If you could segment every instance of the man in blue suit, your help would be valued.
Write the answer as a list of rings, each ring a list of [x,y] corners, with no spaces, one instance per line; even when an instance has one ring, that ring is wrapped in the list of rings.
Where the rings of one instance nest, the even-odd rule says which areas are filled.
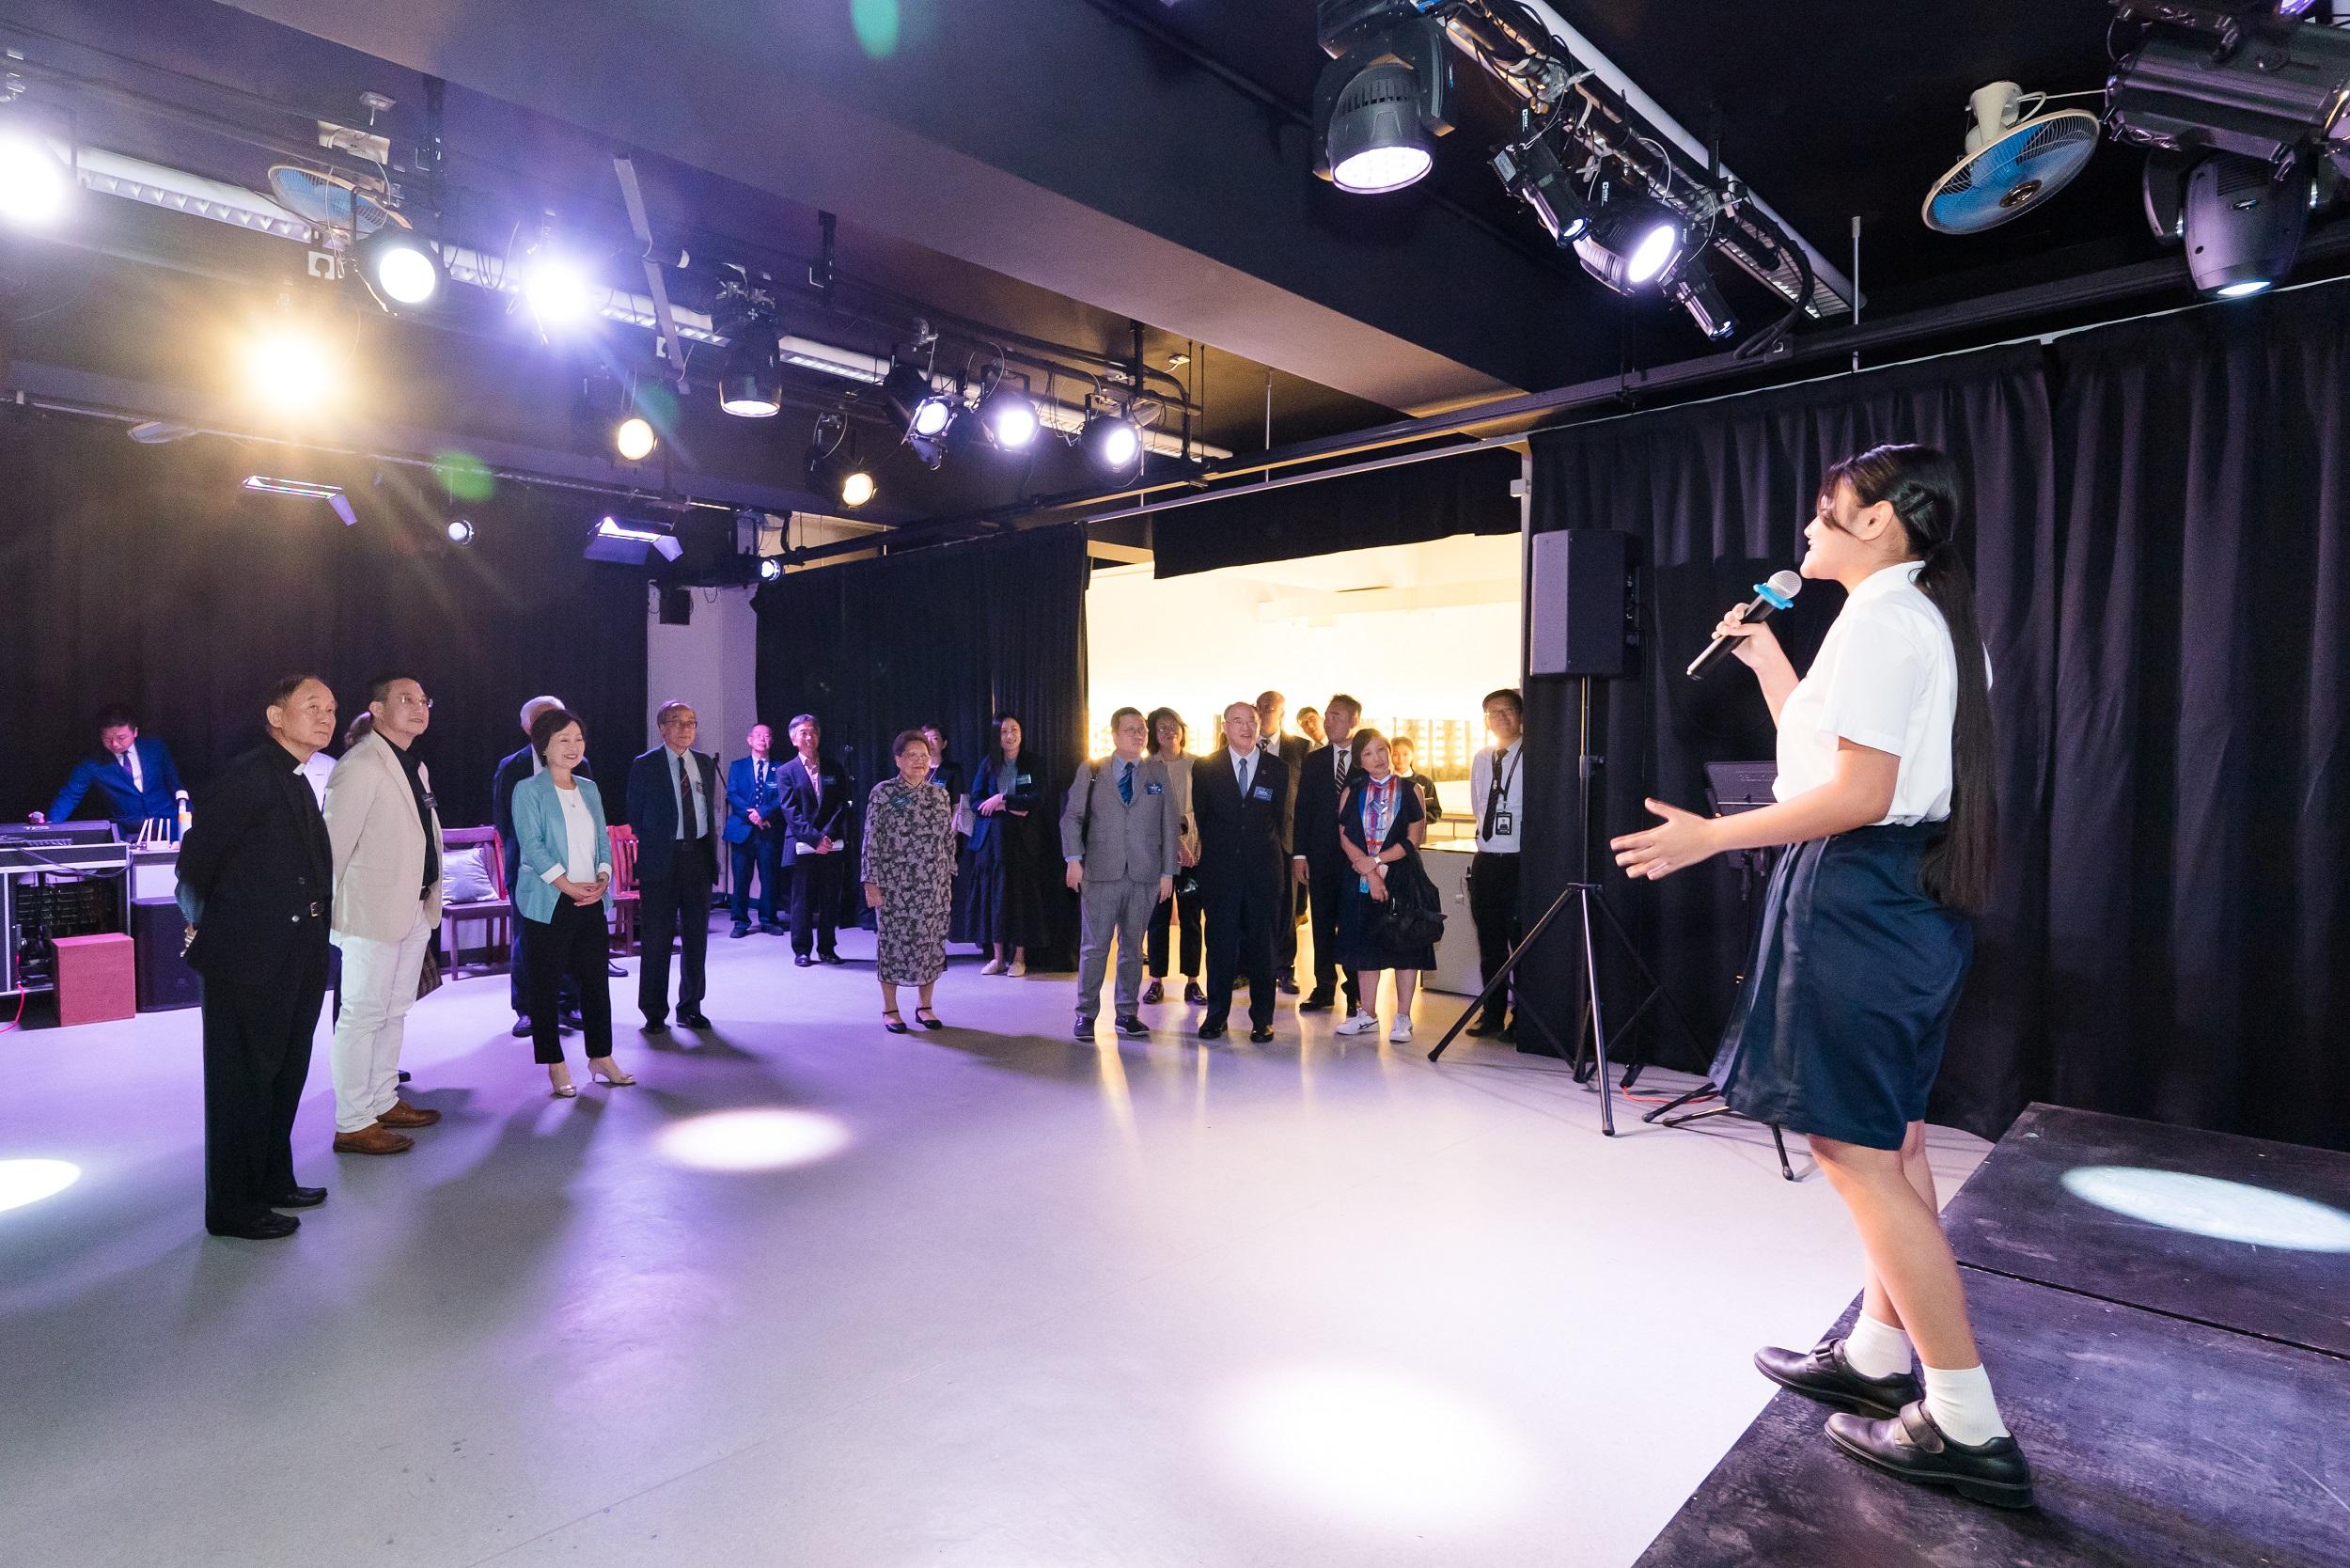
[[[134,714],[126,707],[118,705],[102,710],[97,718],[102,750],[79,762],[47,812],[30,814],[31,823],[70,821],[86,795],[95,792],[93,803],[113,822],[122,839],[135,839],[147,823],[161,823],[167,837],[178,837],[178,811],[188,796],[166,747],[160,740],[140,737]]]
[[[712,1027],[699,1006],[705,992],[705,961],[713,889],[716,875],[715,845],[721,836],[724,808],[714,757],[693,750],[698,720],[690,704],[673,699],[663,703],[655,715],[662,744],[638,757],[632,765],[626,792],[626,818],[636,838],[640,936],[639,1004],[647,1034],[668,1033],[670,945],[678,941],[683,960],[675,1012],[681,1025],[702,1031]]]
[[[729,811],[723,836],[732,847],[732,938],[743,938],[749,933],[749,886],[755,869],[760,886],[760,931],[779,935],[786,930],[776,917],[776,881],[780,870],[783,826],[777,765],[771,759],[773,735],[770,727],[757,723],[745,737],[749,755],[731,763],[728,768],[726,792]]]

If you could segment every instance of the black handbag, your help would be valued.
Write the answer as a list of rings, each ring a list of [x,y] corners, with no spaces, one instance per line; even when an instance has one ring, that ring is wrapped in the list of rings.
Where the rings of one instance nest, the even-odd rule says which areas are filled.
[[[1376,937],[1382,947],[1395,949],[1432,946],[1440,939],[1446,924],[1440,893],[1421,865],[1416,848],[1392,865],[1386,878],[1387,899],[1379,905],[1374,920]]]

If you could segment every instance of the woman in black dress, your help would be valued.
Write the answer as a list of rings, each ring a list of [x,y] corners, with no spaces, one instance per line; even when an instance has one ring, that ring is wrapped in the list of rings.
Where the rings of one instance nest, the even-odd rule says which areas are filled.
[[[1377,918],[1387,898],[1386,878],[1395,863],[1416,859],[1426,832],[1420,796],[1410,781],[1394,771],[1390,745],[1375,729],[1358,728],[1352,733],[1353,762],[1357,771],[1340,808],[1340,846],[1356,876],[1342,889],[1337,949],[1338,964],[1354,972],[1359,1010],[1334,1031],[1348,1036],[1374,1032],[1378,1027],[1376,1010],[1381,970],[1394,970],[1397,1008],[1389,1040],[1400,1044],[1413,1039],[1411,1013],[1419,972],[1435,967],[1433,943],[1402,949],[1381,939]]]
[[[1896,1476],[2008,1508],[2031,1505],[2031,1469],[2003,1423],[1971,1329],[1962,1280],[1941,1224],[1921,1121],[1973,949],[1969,916],[1989,901],[1996,859],[1995,752],[1986,661],[1969,573],[1955,543],[1959,487],[1954,464],[1931,447],[1890,445],[1830,466],[1818,495],[1801,574],[1841,583],[1848,596],[1810,667],[1799,680],[1767,624],[1747,626],[1734,611],[1717,629],[1757,678],[1778,729],[1777,805],[1709,819],[1650,801],[1663,825],[1614,840],[1618,861],[1632,876],[1657,879],[1729,850],[1789,845],[1770,881],[1759,947],[1710,1075],[1736,1112],[1808,1134],[1815,1158],[1856,1222],[1867,1262],[1862,1309],[1850,1333],[1804,1351],[1766,1348],[1755,1359],[1766,1377],[1842,1412],[1828,1418],[1826,1435],[1846,1453]]]
[[[1045,888],[1058,824],[1042,808],[1048,781],[1025,749],[1019,718],[1007,714],[996,720],[997,745],[980,763],[970,789],[977,819],[970,839],[976,881],[973,905],[976,939],[992,952],[982,974],[1026,975],[1026,949],[1044,942],[1049,935]]]

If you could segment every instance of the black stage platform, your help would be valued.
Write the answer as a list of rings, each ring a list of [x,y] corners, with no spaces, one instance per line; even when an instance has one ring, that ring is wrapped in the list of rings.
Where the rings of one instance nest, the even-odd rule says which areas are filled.
[[[2014,1124],[1946,1213],[2001,1407],[2035,1464],[2039,1508],[2010,1513],[1897,1482],[1841,1455],[1821,1434],[1825,1408],[1779,1392],[1643,1556],[1637,1568],[1711,1568],[1783,1563],[1813,1568],[2342,1568],[2350,1562],[2350,1156],[2036,1105]]]

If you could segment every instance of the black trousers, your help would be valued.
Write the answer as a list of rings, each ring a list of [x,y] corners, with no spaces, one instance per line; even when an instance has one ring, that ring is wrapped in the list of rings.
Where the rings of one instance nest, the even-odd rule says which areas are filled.
[[[640,967],[638,1003],[647,1023],[666,1023],[668,1016],[668,994],[672,939],[682,946],[682,968],[676,1001],[680,1011],[697,1011],[705,992],[705,974],[713,879],[705,850],[695,852],[681,846],[667,880],[639,882]]]
[[[1292,980],[1299,942],[1297,929],[1304,891],[1297,886],[1289,869],[1292,863],[1285,855],[1277,922],[1274,934],[1276,969],[1280,979]]]
[[[844,849],[824,855],[803,854],[796,856],[791,900],[792,949],[795,955],[832,954],[836,949],[836,930],[839,917],[847,854]]]
[[[517,924],[529,926],[536,952],[528,1015],[531,1019],[534,1061],[548,1065],[564,1060],[556,996],[567,981],[579,997],[584,1050],[590,1060],[612,1055],[611,1003],[607,971],[609,942],[608,917],[601,902],[584,907],[559,896],[551,919],[543,924],[518,917]]]
[[[1522,936],[1520,903],[1521,870],[1518,855],[1476,852],[1468,874],[1470,913],[1478,939],[1481,980],[1490,983]],[[1481,1016],[1484,1026],[1497,1027],[1503,1024],[1511,988],[1505,987],[1486,1001]]]
[[[511,928],[509,947],[509,1002],[517,1018],[532,1016],[529,945],[529,922],[517,912],[509,923]],[[562,1012],[577,1011],[580,1006],[580,990],[565,976],[557,996]],[[508,844],[505,858],[506,885],[510,893],[519,875],[519,852],[513,845]]]
[[[1188,980],[1197,977],[1201,971],[1201,897],[1196,890],[1188,895],[1178,893],[1161,902],[1153,912],[1148,930],[1146,947],[1148,969],[1152,976],[1165,977],[1167,973],[1170,925],[1180,929],[1180,974]]]
[[[1355,877],[1341,856],[1332,855],[1320,864],[1309,863],[1310,910],[1315,969],[1314,994],[1333,996],[1342,982],[1350,1015],[1358,1009],[1359,996],[1354,970],[1341,968],[1337,963],[1341,902]]]
[[[313,1035],[321,1011],[326,980],[323,957],[297,964],[275,980],[256,985],[208,980],[203,985],[202,1042],[205,1120],[205,1216],[208,1227],[226,1227],[250,1222],[296,1184],[290,1138],[311,1058]]]
[[[1274,1018],[1277,995],[1274,987],[1276,927],[1288,919],[1270,887],[1229,894],[1206,902],[1204,916],[1208,1000],[1202,1024],[1222,1025],[1227,1022],[1237,974],[1246,974],[1249,982],[1249,1015],[1255,1027],[1270,1027]]]
[[[749,923],[749,889],[753,872],[757,873],[760,889],[758,908],[761,924],[773,925],[777,919],[777,880],[779,875],[781,844],[777,830],[754,830],[748,839],[732,846],[732,877],[731,912],[734,924]]]

